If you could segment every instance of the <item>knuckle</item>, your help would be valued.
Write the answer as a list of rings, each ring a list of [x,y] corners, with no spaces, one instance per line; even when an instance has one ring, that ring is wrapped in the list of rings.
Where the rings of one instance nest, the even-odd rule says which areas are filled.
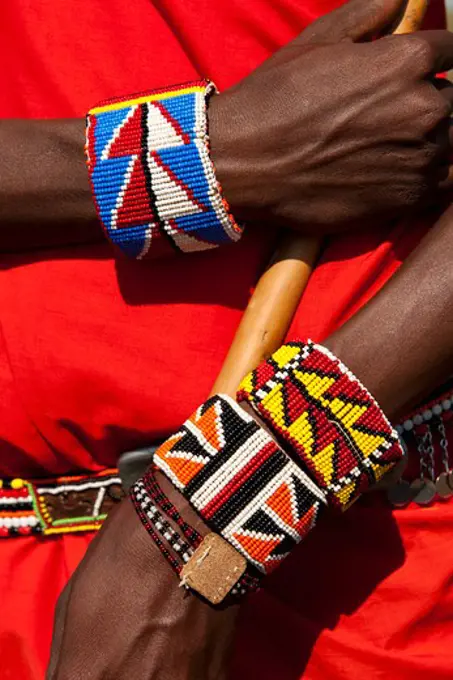
[[[407,36],[408,52],[409,57],[414,64],[418,66],[423,73],[429,71],[434,63],[435,57],[434,51],[432,45],[420,34],[411,36]]]
[[[451,114],[451,105],[430,83],[423,83],[411,96],[411,108],[414,129],[417,129],[420,135],[424,135],[438,125],[442,121],[447,119]]]
[[[430,71],[435,60],[435,56],[433,48],[429,42],[420,34],[406,35],[400,40],[405,60],[412,68],[416,75],[418,76]]]
[[[419,167],[422,173],[432,168],[433,164],[436,160],[438,155],[438,150],[436,144],[427,144],[422,147],[419,154]]]
[[[433,112],[438,121],[439,122],[451,116],[452,111],[452,107],[450,102],[436,92],[435,101],[433,107]]]
[[[402,192],[401,197],[402,207],[413,207],[418,205],[423,199],[426,195],[428,188],[427,182],[422,178],[418,179],[420,180],[414,182]]]

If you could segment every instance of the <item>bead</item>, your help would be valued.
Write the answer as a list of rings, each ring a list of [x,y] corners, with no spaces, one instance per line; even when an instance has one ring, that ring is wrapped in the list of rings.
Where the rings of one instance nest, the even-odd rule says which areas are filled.
[[[414,422],[412,420],[408,419],[403,424],[403,426],[405,431],[410,431],[412,430],[414,426]]]
[[[73,505],[75,495],[80,494],[81,503],[92,502],[94,510],[97,502],[102,507],[105,492],[112,488],[120,487],[121,483],[116,471],[106,470],[106,471],[88,476],[74,476],[37,483],[19,478],[8,480],[0,480],[0,538],[41,533],[50,535],[78,531],[100,529],[105,512],[100,518],[96,517],[87,520],[86,511],[81,512],[81,517],[74,516]],[[49,501],[49,497],[59,502],[63,514],[58,514],[57,520],[65,519],[64,523],[54,520],[52,505]],[[64,514],[69,493],[71,494],[66,518]]]
[[[87,163],[99,218],[108,238],[128,256],[138,259],[168,255],[175,250],[190,252],[204,250],[239,240],[244,229],[234,220],[217,179],[211,157],[207,123],[207,108],[209,99],[216,87],[209,81],[198,81],[162,91],[154,91],[139,97],[125,97],[107,102],[92,109],[87,116],[86,145]],[[137,153],[139,144],[141,153]]]
[[[244,555],[251,564],[263,573],[269,573],[283,558],[276,548],[284,540],[297,543],[314,524],[322,506],[326,503],[324,494],[296,464],[275,443],[271,436],[233,400],[223,395],[216,395],[200,406],[179,431],[159,448],[154,455],[154,463],[187,498],[203,519]],[[305,515],[312,518],[308,526],[302,519]],[[272,512],[272,517],[268,516],[267,508]]]
[[[431,409],[428,409],[423,412],[423,417],[424,421],[428,421],[432,419],[432,416],[433,414]]]
[[[183,564],[187,563],[194,551],[202,541],[202,536],[192,527],[187,524],[160,488],[154,476],[154,469],[150,468],[142,479],[135,483],[131,489],[130,494],[132,502],[141,520],[152,539],[175,573],[179,574]],[[259,579],[246,572],[239,581],[236,588],[230,593],[230,598],[233,602],[235,598],[244,597],[247,593],[256,591],[259,587]],[[155,518],[160,518],[160,522],[167,533],[171,550],[167,549],[155,529],[155,525],[147,520],[150,514]],[[162,511],[178,525],[182,530],[187,542],[182,539],[178,532],[173,529],[167,520],[161,515]]]
[[[238,400],[248,402],[269,427],[291,450],[304,468],[308,469],[317,485],[325,492],[330,503],[340,509],[346,509],[359,492],[378,481],[386,470],[396,464],[403,456],[398,436],[372,396],[347,368],[325,348],[308,341],[287,343],[243,380],[238,393]],[[408,421],[400,428],[400,432],[412,430],[414,422]],[[263,385],[262,375],[269,376]],[[357,453],[361,453],[361,459],[357,462]],[[359,427],[363,421],[366,431]],[[259,390],[253,387],[259,383]]]

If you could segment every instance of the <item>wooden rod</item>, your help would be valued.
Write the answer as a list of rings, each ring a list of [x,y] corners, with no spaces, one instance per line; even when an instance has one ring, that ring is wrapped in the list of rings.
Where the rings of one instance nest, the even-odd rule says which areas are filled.
[[[421,28],[428,6],[430,0],[409,0],[406,7],[404,14],[400,22],[394,30],[392,34],[400,34],[416,32]]]
[[[303,236],[291,232],[284,235],[275,257],[260,279],[245,311],[225,361],[210,394],[223,393],[234,397],[238,386],[244,376],[264,359],[271,355],[284,341],[320,251],[321,247],[321,239]],[[414,32],[420,28],[428,5],[428,0],[409,0],[403,17],[393,32],[397,34]]]
[[[245,311],[225,361],[213,387],[212,394],[220,392],[234,397],[240,382],[245,375],[278,348],[283,343],[311,273],[322,242],[309,237],[298,237],[291,233],[286,233],[283,238],[273,261],[261,277]]]

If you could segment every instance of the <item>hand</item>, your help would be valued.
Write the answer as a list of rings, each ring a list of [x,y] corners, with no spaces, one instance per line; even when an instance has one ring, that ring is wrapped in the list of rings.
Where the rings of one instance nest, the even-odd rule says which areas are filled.
[[[46,680],[102,680],[106,678],[125,680],[136,678],[143,680],[221,680],[225,677],[226,660],[237,611],[237,606],[218,612],[178,587],[178,581],[140,522],[130,502],[125,500],[110,516],[60,597],[57,607],[50,663]],[[200,530],[196,517],[194,522],[185,507],[184,516]]]
[[[317,21],[298,38],[275,54],[243,81],[211,100],[209,114],[212,151],[220,182],[234,214],[240,219],[272,223],[314,233],[332,232],[361,223],[368,228],[371,218],[392,217],[425,201],[448,175],[450,144],[449,116],[452,112],[453,86],[435,80],[434,75],[453,66],[453,34],[443,31],[386,37],[369,43],[360,42],[381,32],[394,19],[404,4],[401,0],[353,1]]]

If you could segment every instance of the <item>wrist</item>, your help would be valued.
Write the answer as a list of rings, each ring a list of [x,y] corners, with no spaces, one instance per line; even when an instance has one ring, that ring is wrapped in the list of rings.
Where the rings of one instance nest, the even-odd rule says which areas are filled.
[[[243,222],[260,219],[260,221],[266,221],[266,196],[260,194],[261,182],[255,180],[256,171],[251,160],[251,154],[247,152],[249,136],[246,131],[250,125],[247,110],[236,102],[233,95],[228,91],[211,97],[208,112],[208,117],[211,157],[214,165],[217,179],[222,188],[222,192],[229,205],[230,209],[236,220]]]
[[[190,525],[204,537],[211,531],[202,519],[199,514],[195,512],[189,502],[175,487],[163,473],[158,470],[156,470],[154,474],[157,482],[168,499],[175,507],[185,521]]]
[[[401,400],[395,389],[389,389],[388,373],[383,368],[378,359],[379,355],[373,343],[365,340],[353,326],[353,322],[349,322],[323,342],[324,346],[342,361],[366,387],[373,396],[390,419],[397,417],[402,407]]]

